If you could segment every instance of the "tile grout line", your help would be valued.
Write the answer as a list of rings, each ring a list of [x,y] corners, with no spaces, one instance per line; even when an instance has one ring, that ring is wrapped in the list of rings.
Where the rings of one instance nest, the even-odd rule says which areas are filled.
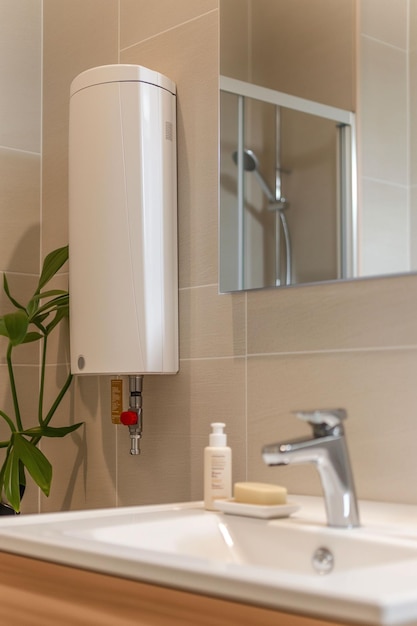
[[[139,45],[141,45],[163,35],[164,35],[177,29],[209,15],[219,11],[215,8],[189,19],[168,28],[145,38],[127,46],[119,49],[119,55]]]
[[[196,285],[185,287],[179,287],[178,292],[184,291],[195,290],[199,289],[210,288],[218,288],[218,283],[210,283],[208,284]],[[222,294],[218,292],[219,295],[231,295],[229,294]]]
[[[180,359],[180,363],[183,362],[220,360],[229,360],[255,358],[267,356],[285,356],[304,356],[315,355],[338,354],[361,353],[372,353],[400,351],[417,351],[417,344],[411,344],[409,345],[401,345],[374,347],[354,348],[340,348],[316,350],[308,350],[265,352],[257,352],[234,355],[205,356],[197,357],[184,357]]]

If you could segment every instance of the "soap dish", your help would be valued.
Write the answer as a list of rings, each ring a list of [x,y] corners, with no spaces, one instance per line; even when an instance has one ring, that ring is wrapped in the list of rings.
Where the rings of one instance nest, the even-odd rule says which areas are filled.
[[[289,502],[285,504],[275,505],[264,505],[250,504],[237,502],[232,498],[231,499],[215,500],[214,505],[217,509],[227,514],[265,519],[269,519],[287,517],[299,510],[300,506],[294,503]]]

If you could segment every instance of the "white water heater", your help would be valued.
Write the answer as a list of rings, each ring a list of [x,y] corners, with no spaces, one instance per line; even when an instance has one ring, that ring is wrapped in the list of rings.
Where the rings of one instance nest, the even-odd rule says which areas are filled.
[[[71,371],[75,374],[150,374],[174,373],[178,371],[178,304],[177,225],[176,124],[176,86],[170,79],[154,71],[136,65],[110,65],[90,69],[77,76],[71,83],[69,139],[69,274]]]

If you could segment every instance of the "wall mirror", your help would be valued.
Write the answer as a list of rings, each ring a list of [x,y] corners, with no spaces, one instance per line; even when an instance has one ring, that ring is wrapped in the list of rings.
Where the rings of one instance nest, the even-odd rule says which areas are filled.
[[[417,269],[416,208],[417,161],[413,157],[415,131],[413,82],[417,73],[417,35],[411,27],[417,8],[415,0],[337,0],[220,0],[220,292],[245,289],[302,284],[361,277],[406,273]]]

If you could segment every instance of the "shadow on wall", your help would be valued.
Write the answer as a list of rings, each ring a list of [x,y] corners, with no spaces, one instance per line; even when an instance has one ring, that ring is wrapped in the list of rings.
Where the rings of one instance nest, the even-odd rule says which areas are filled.
[[[36,275],[39,276],[41,264],[40,253],[40,224],[36,223],[25,228],[25,230],[18,240],[9,259],[5,268],[1,268],[6,272],[16,272]],[[11,210],[18,212],[20,207],[16,206]],[[21,267],[24,261],[24,269]],[[27,296],[31,295],[28,290]]]

